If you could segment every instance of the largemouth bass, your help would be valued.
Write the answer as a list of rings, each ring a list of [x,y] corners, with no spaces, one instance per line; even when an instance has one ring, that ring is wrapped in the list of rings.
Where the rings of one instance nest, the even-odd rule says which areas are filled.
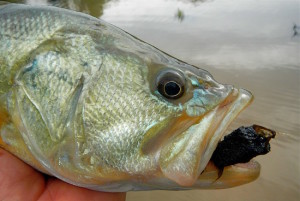
[[[259,177],[260,165],[254,162],[242,166],[236,165],[225,167],[221,178],[218,169],[210,161],[212,155],[228,126],[235,118],[252,101],[252,95],[248,91],[219,83],[214,80],[211,74],[204,70],[175,59],[154,47],[103,21],[84,14],[59,8],[10,4],[1,4],[0,10],[0,146],[7,150],[37,169],[72,184],[95,190],[117,192],[135,190],[145,190],[164,189],[171,190],[205,188],[227,188],[250,182]]]

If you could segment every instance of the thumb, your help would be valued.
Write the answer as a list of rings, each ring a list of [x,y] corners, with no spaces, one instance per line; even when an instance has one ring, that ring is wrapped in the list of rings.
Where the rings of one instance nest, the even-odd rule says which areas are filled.
[[[43,191],[45,187],[45,182],[44,178],[42,174],[36,171],[31,167],[20,160],[8,152],[0,148],[0,200],[24,200],[25,197],[27,201],[28,200],[37,200]]]

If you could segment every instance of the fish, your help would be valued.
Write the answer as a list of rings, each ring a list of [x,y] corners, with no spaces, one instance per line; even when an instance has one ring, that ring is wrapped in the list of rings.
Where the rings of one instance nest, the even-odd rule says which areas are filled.
[[[144,190],[158,190],[216,189],[233,187],[254,181],[259,175],[260,166],[256,161],[224,167],[220,177],[219,170],[210,160],[214,151],[221,140],[230,124],[254,99],[249,91],[226,84],[219,84],[208,71],[183,62],[118,28],[104,21],[79,12],[47,6],[0,3],[0,146],[43,173],[53,176],[71,184],[98,191],[115,192],[122,192]]]

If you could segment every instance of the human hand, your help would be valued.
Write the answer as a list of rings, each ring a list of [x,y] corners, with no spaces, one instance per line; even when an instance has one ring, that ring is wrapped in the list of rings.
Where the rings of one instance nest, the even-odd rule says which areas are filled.
[[[0,200],[11,201],[81,201],[125,201],[126,193],[111,193],[99,192],[86,189],[74,186],[52,177],[48,178],[44,175],[23,162],[11,154],[4,150],[0,148]]]

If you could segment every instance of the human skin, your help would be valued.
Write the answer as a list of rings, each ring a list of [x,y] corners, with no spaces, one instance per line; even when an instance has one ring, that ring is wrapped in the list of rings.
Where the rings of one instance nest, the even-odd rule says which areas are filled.
[[[126,193],[111,193],[99,192],[86,189],[71,185],[64,182],[55,178],[47,176],[37,171],[11,154],[4,150],[0,148],[0,200],[11,201],[20,201],[24,200],[31,201],[86,201],[87,199],[91,201],[124,201],[126,197]]]

